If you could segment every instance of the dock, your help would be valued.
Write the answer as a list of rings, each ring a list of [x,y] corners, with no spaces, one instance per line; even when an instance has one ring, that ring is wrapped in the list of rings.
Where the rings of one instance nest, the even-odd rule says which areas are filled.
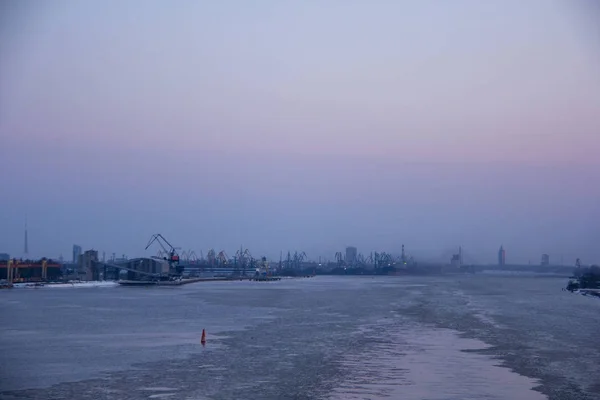
[[[194,283],[201,282],[231,281],[258,281],[263,282],[278,281],[282,278],[278,276],[272,276],[264,277],[266,276],[255,277],[243,276],[241,277],[210,277],[188,278],[172,280],[119,280],[117,283],[123,286],[177,286]]]
[[[272,281],[277,281],[281,280],[281,277],[277,276],[260,276],[258,277],[254,277],[250,278],[250,280],[255,281],[267,282]]]

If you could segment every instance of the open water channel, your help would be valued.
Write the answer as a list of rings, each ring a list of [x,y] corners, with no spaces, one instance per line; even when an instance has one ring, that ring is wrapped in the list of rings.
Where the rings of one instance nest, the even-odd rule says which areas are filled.
[[[33,289],[0,291],[0,399],[401,399],[405,400],[480,399],[536,400],[541,399],[600,399],[600,301],[561,291],[566,280],[546,277],[510,277],[475,275],[460,275],[441,277],[323,277],[283,280],[279,282],[217,282],[192,284],[180,287]],[[202,328],[208,333],[206,346],[199,344]]]

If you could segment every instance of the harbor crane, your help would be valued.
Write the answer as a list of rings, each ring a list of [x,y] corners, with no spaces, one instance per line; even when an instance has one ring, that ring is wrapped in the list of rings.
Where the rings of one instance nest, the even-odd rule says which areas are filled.
[[[198,258],[195,252],[196,251],[190,250],[188,254],[188,262],[194,264],[195,264],[198,262]]]
[[[216,263],[216,254],[215,250],[211,248],[211,249],[208,250],[207,257],[207,261],[210,267],[213,267]]]
[[[236,275],[237,274],[247,275],[246,274],[247,269],[251,269],[253,264],[254,264],[254,260],[249,250],[247,249],[243,250],[243,247],[239,247],[241,248],[235,252],[234,261],[236,271]]]
[[[166,239],[160,234],[153,234],[144,250],[147,250],[155,241],[159,244],[162,250],[162,254],[166,254],[166,257],[153,257],[151,258],[166,260],[169,265],[169,273],[172,275],[180,275],[183,271],[183,267],[179,265],[179,260],[180,258],[176,248]]]
[[[293,260],[293,264],[295,269],[301,269],[303,263],[307,257],[306,253],[303,251],[299,253],[297,251],[294,253]]]
[[[228,264],[228,261],[229,259],[227,255],[224,250],[223,250],[219,252],[217,256],[217,261],[220,266],[223,266]]]

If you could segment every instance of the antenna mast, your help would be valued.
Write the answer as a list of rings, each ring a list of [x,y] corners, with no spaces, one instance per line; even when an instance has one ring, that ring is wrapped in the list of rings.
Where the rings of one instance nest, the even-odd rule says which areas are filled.
[[[25,224],[24,241],[24,254],[27,255],[28,253],[28,240],[27,223],[27,216],[26,216],[25,220]]]

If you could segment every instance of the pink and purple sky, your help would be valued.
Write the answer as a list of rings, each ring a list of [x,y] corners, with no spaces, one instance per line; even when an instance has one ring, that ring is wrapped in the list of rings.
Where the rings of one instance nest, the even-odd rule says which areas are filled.
[[[541,253],[549,253],[552,261],[600,263],[600,7],[593,1],[514,0],[398,1],[145,1],[4,1],[0,7],[0,180],[4,189],[0,202],[0,250],[19,257],[23,250],[23,224],[28,217],[30,255],[70,258],[73,243],[112,254],[149,255],[143,249],[151,234],[160,232],[182,249],[235,251],[241,244],[257,255],[278,258],[280,250],[305,250],[310,258],[329,257],[351,244],[363,251],[399,251],[402,242],[416,258],[445,260],[461,244],[469,262],[494,262],[500,244],[506,248],[508,263],[539,263]]]

